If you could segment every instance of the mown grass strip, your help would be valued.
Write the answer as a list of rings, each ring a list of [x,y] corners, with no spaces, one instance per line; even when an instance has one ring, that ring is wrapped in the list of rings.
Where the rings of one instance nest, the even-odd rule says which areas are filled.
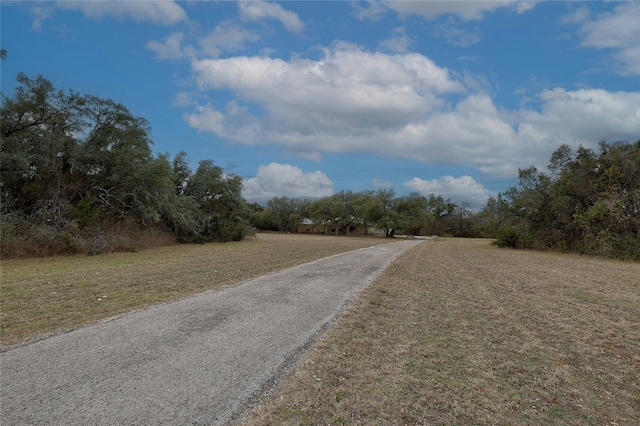
[[[356,304],[314,345],[298,369],[282,382],[277,391],[255,412],[248,425],[288,424],[303,425],[436,425],[461,424],[508,425],[544,424],[563,425],[640,425],[640,265],[580,256],[498,249],[481,240],[439,240],[415,246],[399,257],[363,294]]]
[[[108,255],[63,257],[36,259],[4,260],[1,265],[0,306],[1,342],[3,346],[19,343],[39,335],[67,329],[140,308],[176,299],[237,282],[338,253],[388,242],[389,240],[374,238],[299,235],[260,234],[255,238],[233,243],[196,245],[177,245],[131,253],[117,253]]]

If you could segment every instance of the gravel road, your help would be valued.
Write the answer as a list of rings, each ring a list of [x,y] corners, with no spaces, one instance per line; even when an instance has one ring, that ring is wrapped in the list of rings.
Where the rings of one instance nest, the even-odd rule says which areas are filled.
[[[135,312],[9,350],[0,354],[1,420],[2,425],[203,425],[221,425],[238,418],[296,362],[300,355],[350,303],[356,294],[367,285],[403,250],[422,241],[409,240],[362,249],[322,259],[236,285]]]

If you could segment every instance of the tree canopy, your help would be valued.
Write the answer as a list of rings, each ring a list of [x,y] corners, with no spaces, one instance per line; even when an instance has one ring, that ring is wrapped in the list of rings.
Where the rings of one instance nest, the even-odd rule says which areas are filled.
[[[179,152],[171,162],[169,154],[153,155],[150,125],[144,118],[135,116],[123,105],[108,99],[55,89],[52,83],[41,76],[32,79],[20,73],[17,78],[20,84],[12,98],[2,96],[0,136],[0,188],[2,199],[2,253],[9,256],[10,244],[22,239],[32,238],[32,247],[43,247],[43,253],[84,250],[97,251],[95,239],[105,239],[104,230],[108,225],[133,224],[141,228],[154,226],[171,231],[182,241],[224,241],[242,239],[250,230],[246,204],[241,196],[242,178],[226,174],[210,160],[202,161],[194,173],[190,170],[185,153]],[[103,249],[110,249],[106,242]]]
[[[379,232],[388,237],[392,237],[401,232],[408,235],[431,235],[446,232],[456,235],[457,230],[461,228],[459,224],[458,205],[433,194],[427,198],[415,192],[405,196],[397,196],[391,188],[377,191],[367,190],[356,193],[349,191],[341,191],[331,196],[311,200],[282,197],[276,197],[269,201],[266,208],[255,213],[261,221],[260,229],[276,229],[282,232],[309,232],[342,235],[358,234],[365,235]],[[471,218],[465,215],[463,219],[471,224]]]
[[[580,146],[575,152],[568,145],[562,145],[552,154],[548,167],[550,173],[543,173],[533,166],[519,171],[520,184],[490,200],[482,213],[497,233],[498,244],[510,246],[575,251],[615,258],[640,260],[640,141],[633,143],[621,142],[609,143],[601,141],[598,152]]]

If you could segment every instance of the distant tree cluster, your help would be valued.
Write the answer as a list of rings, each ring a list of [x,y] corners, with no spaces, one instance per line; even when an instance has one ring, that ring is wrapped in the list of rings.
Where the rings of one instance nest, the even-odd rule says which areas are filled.
[[[480,214],[485,226],[497,238],[496,243],[502,246],[547,249],[577,252],[615,258],[640,260],[640,141],[632,144],[625,142],[608,143],[603,141],[599,143],[600,153],[581,147],[575,152],[568,146],[563,145],[554,152],[548,165],[549,173],[545,174],[532,167],[519,171],[519,185],[491,199]]]
[[[181,152],[171,161],[168,155],[153,155],[149,124],[145,119],[133,116],[124,106],[109,99],[58,90],[42,76],[32,79],[20,73],[17,78],[20,85],[12,98],[2,97],[0,140],[0,176],[2,235],[2,253],[4,257],[78,251],[96,253],[104,251],[134,249],[141,230],[152,228],[169,231],[180,241],[225,241],[242,239],[252,229],[247,220],[249,209],[241,196],[242,178],[226,173],[210,160],[201,161],[195,173],[189,168],[185,153]]]
[[[351,235],[356,234],[363,235],[380,233],[390,238],[400,232],[409,235],[430,235],[447,233],[456,236],[475,236],[475,227],[473,223],[473,212],[465,206],[460,206],[441,196],[432,194],[427,197],[414,193],[404,196],[396,196],[392,189],[374,191],[366,190],[361,192],[341,191],[331,196],[315,200],[281,197],[276,197],[268,201],[266,208],[253,204],[252,222],[260,229],[276,230],[280,232],[295,232]]]
[[[364,234],[380,232],[389,238],[400,232],[409,235],[448,235],[460,237],[489,237],[499,246],[576,252],[614,258],[640,260],[640,141],[633,144],[625,142],[609,143],[602,141],[599,153],[581,146],[575,153],[568,145],[563,145],[552,154],[547,175],[532,167],[519,171],[519,185],[489,199],[485,207],[476,213],[465,203],[459,205],[432,194],[426,197],[416,193],[397,197],[393,190],[365,191],[357,193],[345,191],[315,201],[284,197],[272,198],[265,207],[252,205],[251,221],[260,229],[277,230],[281,232],[309,232],[329,234]]]

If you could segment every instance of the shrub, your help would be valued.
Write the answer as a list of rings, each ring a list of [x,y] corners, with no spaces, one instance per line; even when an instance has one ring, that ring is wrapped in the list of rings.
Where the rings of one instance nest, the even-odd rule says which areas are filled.
[[[0,219],[1,223],[0,258],[6,259],[11,258],[41,257],[65,254],[84,254],[93,255],[103,253],[133,251],[175,243],[175,236],[159,226],[151,226],[143,227],[133,221],[125,221],[113,222],[106,220],[97,225],[80,228],[76,221],[70,221],[63,227],[14,214],[1,214]]]
[[[521,233],[517,230],[513,228],[509,227],[503,227],[498,230],[496,238],[491,244],[501,247],[518,248],[520,241],[521,237]]]

